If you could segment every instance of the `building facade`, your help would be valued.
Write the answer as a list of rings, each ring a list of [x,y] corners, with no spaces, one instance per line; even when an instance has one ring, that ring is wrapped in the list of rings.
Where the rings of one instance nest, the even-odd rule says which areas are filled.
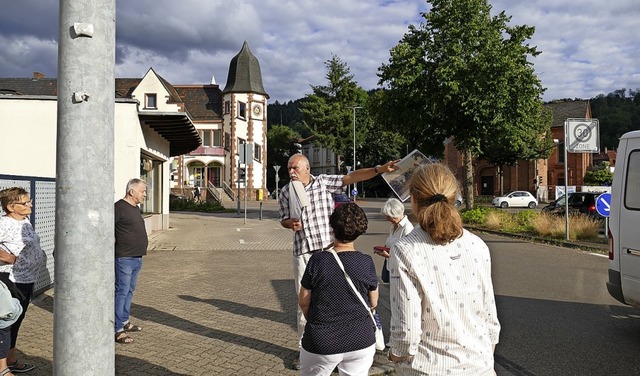
[[[238,198],[243,199],[246,193],[249,200],[262,199],[266,192],[267,126],[266,114],[269,95],[264,90],[259,62],[250,50],[246,41],[240,51],[230,62],[226,85],[222,91],[214,81],[208,85],[174,85],[175,90],[187,109],[202,141],[195,150],[172,159],[171,188],[176,193],[191,196],[195,186],[201,187],[203,199],[215,199],[224,203]],[[242,144],[246,144],[251,153],[249,160],[240,165],[240,151]]]

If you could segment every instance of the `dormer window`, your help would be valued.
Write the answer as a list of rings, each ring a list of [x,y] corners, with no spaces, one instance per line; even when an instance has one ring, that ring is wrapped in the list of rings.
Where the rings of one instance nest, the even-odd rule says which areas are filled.
[[[157,95],[155,94],[145,94],[145,109],[157,109]]]

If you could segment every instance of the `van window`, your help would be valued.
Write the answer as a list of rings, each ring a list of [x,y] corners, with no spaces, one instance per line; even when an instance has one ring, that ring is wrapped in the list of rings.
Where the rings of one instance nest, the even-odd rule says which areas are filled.
[[[626,208],[631,209],[640,210],[640,150],[635,150],[629,154],[629,161],[627,165],[626,187],[624,193],[624,204]]]

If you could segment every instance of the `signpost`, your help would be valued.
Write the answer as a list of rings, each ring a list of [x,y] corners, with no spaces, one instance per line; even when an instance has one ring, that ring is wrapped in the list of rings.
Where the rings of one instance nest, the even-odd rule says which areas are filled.
[[[278,184],[279,180],[279,175],[278,173],[281,166],[277,165],[274,165],[273,167],[275,171],[275,184],[276,182],[275,189],[275,198],[277,202],[279,198]]]
[[[599,195],[596,199],[596,210],[601,216],[605,217],[605,226],[604,230],[605,238],[605,243],[607,240],[608,229],[610,213],[611,199],[611,194],[606,192]]]
[[[600,149],[599,146],[599,123],[597,119],[582,119],[568,118],[565,122],[564,170],[565,192],[568,192],[568,153],[598,153]],[[568,193],[565,202],[566,240],[569,240],[569,216]]]

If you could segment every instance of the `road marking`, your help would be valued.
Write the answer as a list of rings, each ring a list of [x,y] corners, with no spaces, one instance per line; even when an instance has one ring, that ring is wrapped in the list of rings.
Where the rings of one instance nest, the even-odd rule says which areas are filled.
[[[239,239],[239,243],[242,244],[261,244],[261,242],[247,242],[243,239]]]

